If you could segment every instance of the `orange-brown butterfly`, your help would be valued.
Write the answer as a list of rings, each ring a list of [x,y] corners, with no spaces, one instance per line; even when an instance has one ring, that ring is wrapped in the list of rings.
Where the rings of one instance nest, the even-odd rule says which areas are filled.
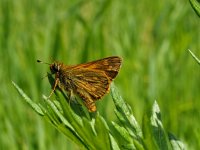
[[[96,111],[96,108],[95,101],[101,99],[105,94],[109,92],[110,86],[111,81],[116,77],[119,71],[122,61],[121,57],[116,56],[113,56],[109,57],[94,61],[77,65],[73,65],[69,66],[62,63],[56,61],[51,64],[46,63],[46,64],[50,65],[50,69],[52,74],[55,74],[55,79],[53,87],[49,97],[52,95],[55,90],[57,86],[62,89],[64,89],[68,92],[69,96],[70,99],[73,94],[79,95],[78,96],[82,99],[83,99],[85,105],[88,109],[91,113],[92,112]],[[44,62],[43,61],[37,60],[37,62],[45,63]]]

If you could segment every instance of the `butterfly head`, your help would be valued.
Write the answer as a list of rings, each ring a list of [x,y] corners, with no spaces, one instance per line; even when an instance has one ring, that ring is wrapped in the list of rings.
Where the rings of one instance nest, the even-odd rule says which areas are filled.
[[[63,65],[63,63],[56,62],[56,61],[51,64],[49,63],[44,62],[40,60],[37,60],[37,62],[49,65],[50,67],[51,73],[54,74],[57,72],[59,72],[61,68]]]
[[[53,62],[55,63],[50,64],[50,69],[52,74],[56,74],[54,73],[59,72],[63,64],[58,62]]]

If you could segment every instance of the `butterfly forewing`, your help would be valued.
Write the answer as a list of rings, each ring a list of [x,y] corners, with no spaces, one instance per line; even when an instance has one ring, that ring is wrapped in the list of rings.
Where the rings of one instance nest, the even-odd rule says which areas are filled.
[[[111,80],[115,78],[117,75],[121,65],[122,59],[120,57],[116,56],[111,56],[113,57],[109,57],[94,61],[78,65],[72,66],[71,67],[72,70],[74,70],[82,68],[88,68],[89,70],[93,69],[91,70],[96,70],[103,71],[107,77]]]

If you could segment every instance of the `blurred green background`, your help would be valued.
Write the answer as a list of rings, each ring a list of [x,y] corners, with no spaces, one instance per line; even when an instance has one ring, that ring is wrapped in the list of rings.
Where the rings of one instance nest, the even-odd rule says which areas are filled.
[[[61,0],[56,1],[52,0],[47,1],[43,0],[32,1],[22,0],[0,0],[0,82],[1,86],[0,95],[0,150],[51,150],[78,149],[78,146],[73,143],[63,135],[57,131],[47,122],[39,117],[22,99],[11,84],[11,80],[15,82],[35,101],[39,103],[42,99],[42,94],[49,95],[51,88],[48,82],[47,78],[41,79],[49,69],[47,65],[39,64],[35,61],[38,59],[48,62],[55,60],[59,60],[67,64],[76,64],[98,59],[108,56],[117,55],[123,57],[123,64],[115,83],[124,99],[132,106],[133,112],[140,124],[142,124],[142,117],[147,108],[151,106],[154,100],[157,100],[160,107],[165,129],[172,133],[182,141],[185,142],[189,149],[200,149],[200,94],[199,90],[200,84],[200,69],[198,65],[187,51],[189,47],[196,55],[200,57],[200,24],[199,19],[191,7],[188,0],[180,0],[176,1],[172,0],[164,1],[156,0],[152,1],[146,0],[139,1],[133,0],[100,0],[96,1],[84,0],[75,0],[71,1]],[[99,101],[97,105],[101,115],[110,121],[116,119],[113,112],[114,106],[110,95],[108,94],[103,101]]]

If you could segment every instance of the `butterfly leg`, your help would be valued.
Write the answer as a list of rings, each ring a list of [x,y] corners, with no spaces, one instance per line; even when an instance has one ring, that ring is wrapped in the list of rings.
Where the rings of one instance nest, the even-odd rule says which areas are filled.
[[[54,92],[59,83],[59,79],[56,75],[55,80],[55,81],[52,89],[50,94],[48,98],[52,97],[51,96]]]

